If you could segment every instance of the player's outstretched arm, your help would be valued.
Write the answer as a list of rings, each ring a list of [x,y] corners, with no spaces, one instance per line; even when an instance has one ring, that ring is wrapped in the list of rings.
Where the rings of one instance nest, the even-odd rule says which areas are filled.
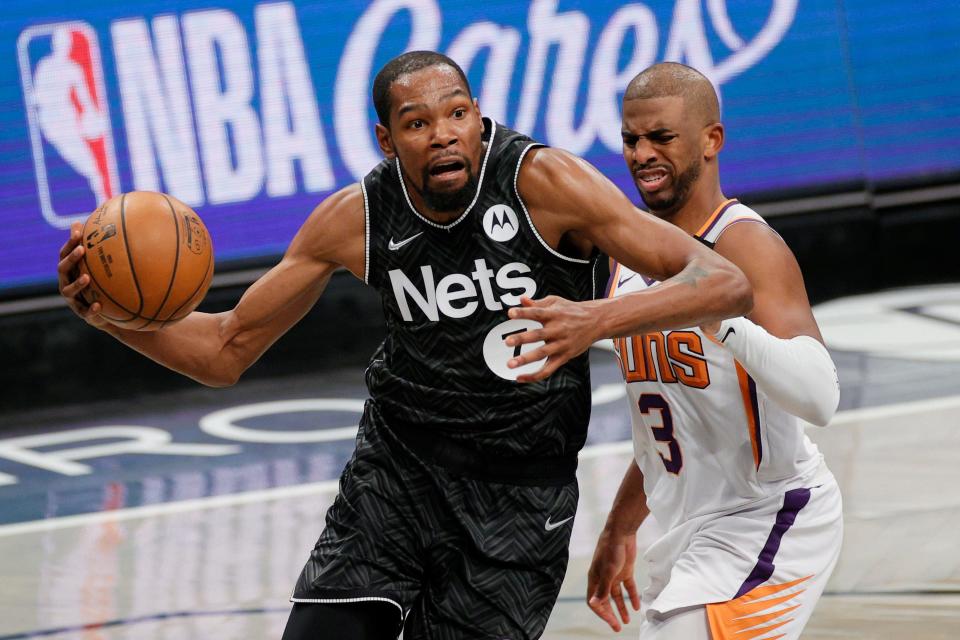
[[[536,320],[545,326],[541,329],[520,333],[506,340],[510,346],[539,341],[545,344],[510,361],[514,367],[548,357],[547,363],[538,373],[517,378],[524,382],[541,380],[601,338],[635,335],[657,330],[685,328],[746,313],[752,306],[750,283],[734,264],[696,241],[680,229],[638,210],[616,186],[585,161],[561,150],[537,149],[523,164],[517,186],[541,234],[556,246],[562,241],[585,255],[595,246],[633,270],[661,281],[658,287],[612,299],[575,303],[552,296],[536,301],[525,300],[520,308],[510,309],[510,317]]]
[[[621,623],[628,624],[630,620],[629,610],[624,597],[624,589],[634,611],[640,610],[640,600],[634,574],[637,529],[649,513],[643,486],[643,476],[635,461],[631,460],[603,529],[600,534],[588,573],[587,603],[591,610],[617,632],[621,630]]]
[[[785,410],[815,425],[824,426],[829,422],[836,410],[839,400],[839,385],[834,364],[825,346],[807,297],[801,272],[794,256],[778,234],[765,225],[750,221],[744,221],[728,227],[717,241],[716,250],[741,268],[751,283],[754,293],[754,307],[747,318],[734,318],[702,327],[731,352],[766,393]]]
[[[72,229],[70,238],[62,249],[59,268],[60,290],[70,307],[90,324],[105,331],[137,351],[169,368],[210,386],[229,386],[281,336],[310,310],[322,293],[332,274],[340,266],[344,266],[362,279],[364,266],[364,221],[362,196],[358,185],[353,185],[331,196],[318,206],[297,233],[280,263],[255,282],[244,294],[233,310],[214,314],[195,312],[176,323],[151,332],[141,332],[122,329],[106,322],[99,315],[99,303],[87,308],[78,294],[90,284],[87,275],[75,281],[71,276],[85,249],[79,242],[79,229]]]

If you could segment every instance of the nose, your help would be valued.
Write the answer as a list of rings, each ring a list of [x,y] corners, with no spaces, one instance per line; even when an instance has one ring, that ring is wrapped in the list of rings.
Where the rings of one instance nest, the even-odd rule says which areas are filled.
[[[456,132],[447,119],[441,119],[436,124],[433,130],[433,134],[430,147],[438,149],[444,149],[457,144],[458,138]]]
[[[639,138],[636,142],[632,150],[634,163],[638,165],[654,164],[657,160],[656,152],[652,144],[644,138]]]

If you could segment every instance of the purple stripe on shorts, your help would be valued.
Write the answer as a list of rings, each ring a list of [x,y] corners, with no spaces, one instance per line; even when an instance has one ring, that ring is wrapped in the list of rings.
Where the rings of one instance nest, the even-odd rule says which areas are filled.
[[[773,574],[775,569],[774,560],[784,535],[794,523],[798,513],[809,501],[811,493],[809,489],[801,488],[786,491],[783,505],[776,515],[776,521],[760,554],[757,563],[734,597],[736,599],[767,581]]]

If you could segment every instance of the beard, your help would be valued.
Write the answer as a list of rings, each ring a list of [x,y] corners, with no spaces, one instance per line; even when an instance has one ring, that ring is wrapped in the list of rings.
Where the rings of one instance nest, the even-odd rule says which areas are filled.
[[[696,162],[691,165],[676,178],[672,195],[666,199],[655,199],[658,195],[652,195],[649,200],[638,184],[637,187],[641,198],[651,213],[670,213],[682,206],[688,198],[691,187],[699,178],[701,171],[701,162]]]
[[[423,169],[421,179],[422,188],[418,188],[408,176],[408,184],[417,191],[428,208],[433,211],[445,213],[452,213],[462,211],[471,203],[476,193],[478,182],[477,178],[473,171],[471,162],[464,157],[459,158],[464,164],[464,169],[467,179],[463,186],[452,191],[438,191],[431,188],[430,183],[431,175],[428,168]]]

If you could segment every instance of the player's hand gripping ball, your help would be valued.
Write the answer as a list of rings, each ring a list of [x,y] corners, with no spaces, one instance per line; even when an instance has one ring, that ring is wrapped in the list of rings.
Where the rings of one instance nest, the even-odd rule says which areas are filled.
[[[82,229],[81,242],[85,248],[78,275],[89,274],[91,283],[81,293],[88,306],[98,301],[102,308],[99,314],[113,324],[127,329],[154,330],[183,318],[196,308],[208,290],[214,271],[213,249],[209,233],[200,218],[189,206],[166,194],[151,192],[130,192],[115,197],[102,204],[86,221]]]

